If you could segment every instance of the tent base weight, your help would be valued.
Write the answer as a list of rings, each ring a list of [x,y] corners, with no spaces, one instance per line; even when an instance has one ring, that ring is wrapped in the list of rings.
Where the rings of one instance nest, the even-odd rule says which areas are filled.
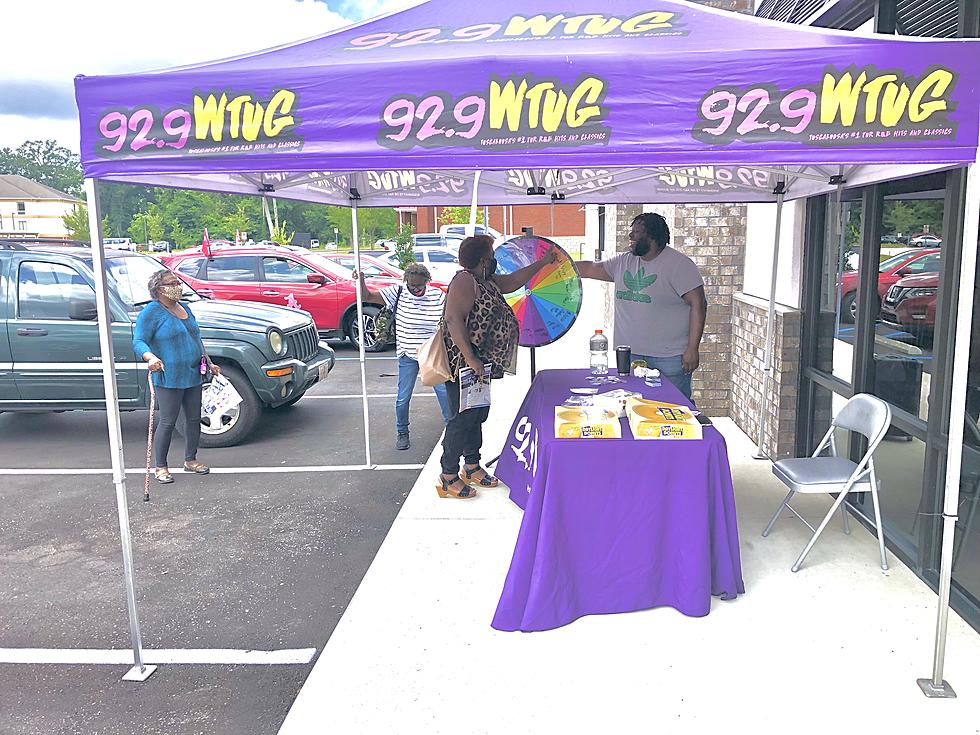
[[[957,696],[955,692],[947,681],[943,680],[941,687],[935,687],[931,678],[920,678],[917,682],[924,695],[928,698],[956,698]]]
[[[157,667],[156,665],[144,665],[142,668],[135,666],[130,669],[122,678],[122,680],[127,681],[144,682],[156,671]]]

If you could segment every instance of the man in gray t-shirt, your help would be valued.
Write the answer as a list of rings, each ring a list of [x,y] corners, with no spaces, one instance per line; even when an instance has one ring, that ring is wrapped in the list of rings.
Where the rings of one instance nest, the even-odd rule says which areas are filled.
[[[691,375],[699,364],[699,347],[705,323],[706,305],[703,280],[696,266],[690,258],[669,247],[670,233],[664,218],[658,214],[646,213],[634,218],[629,236],[630,250],[600,262],[581,262],[576,265],[581,276],[616,283],[614,345],[630,345],[634,358],[645,359],[650,367],[655,367],[687,396],[691,398]]]

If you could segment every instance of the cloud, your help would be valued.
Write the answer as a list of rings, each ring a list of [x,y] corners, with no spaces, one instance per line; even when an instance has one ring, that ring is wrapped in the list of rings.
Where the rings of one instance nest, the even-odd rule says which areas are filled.
[[[120,2],[116,0],[31,0],[4,3],[3,22],[5,28],[41,28],[41,38],[35,33],[11,33],[4,36],[5,79],[0,84],[0,145],[18,145],[25,140],[47,137],[39,132],[60,130],[57,141],[78,151],[77,121],[71,138],[63,138],[77,115],[74,100],[73,78],[79,74],[92,75],[132,73],[229,57],[306,38],[349,24],[355,17],[338,12],[319,0],[169,0],[165,3]],[[374,15],[377,8],[393,5],[389,0],[368,0],[360,5]]]

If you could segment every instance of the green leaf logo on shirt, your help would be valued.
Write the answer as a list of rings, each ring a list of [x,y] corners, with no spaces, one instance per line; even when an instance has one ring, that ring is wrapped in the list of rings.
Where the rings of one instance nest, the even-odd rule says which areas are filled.
[[[616,292],[616,298],[621,300],[638,302],[643,303],[651,303],[651,298],[647,293],[641,293],[654,284],[657,279],[657,274],[653,274],[649,276],[645,276],[645,268],[640,266],[635,275],[628,270],[624,272],[623,280],[627,290],[621,290]]]

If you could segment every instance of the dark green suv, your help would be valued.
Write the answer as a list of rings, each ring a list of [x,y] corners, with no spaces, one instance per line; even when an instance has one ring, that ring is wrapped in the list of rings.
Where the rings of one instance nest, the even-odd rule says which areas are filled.
[[[79,247],[31,246],[0,241],[0,411],[25,412],[105,409],[105,400],[96,316],[91,250]],[[206,300],[187,286],[184,294],[200,326],[205,348],[243,398],[242,404],[216,420],[202,419],[202,447],[227,447],[243,441],[256,426],[263,407],[276,408],[295,404],[313,384],[324,379],[335,363],[333,350],[319,339],[312,317],[307,312],[266,304]],[[155,257],[110,249],[106,254],[119,401],[122,411],[148,408],[147,367],[132,351],[133,331],[137,314],[151,299],[146,287],[150,274],[164,267]]]

